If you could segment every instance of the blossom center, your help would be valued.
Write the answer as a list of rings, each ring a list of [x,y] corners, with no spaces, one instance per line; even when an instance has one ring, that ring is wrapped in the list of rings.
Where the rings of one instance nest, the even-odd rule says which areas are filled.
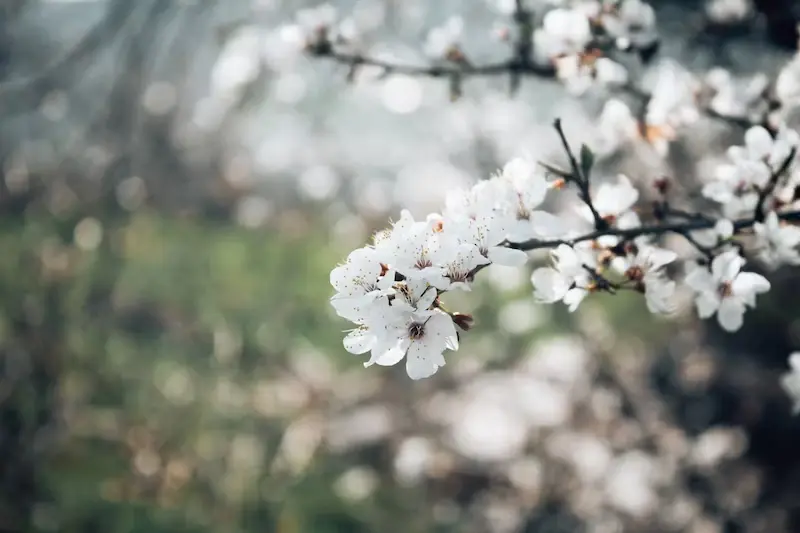
[[[517,205],[516,216],[517,220],[530,220],[530,210],[526,208],[521,198],[520,198]]]
[[[733,294],[731,282],[723,282],[719,284],[718,291],[719,295],[723,298],[729,297]]]
[[[643,280],[644,276],[644,271],[642,267],[637,265],[638,266],[633,266],[627,269],[625,276],[629,279],[633,281],[639,281]]]
[[[433,266],[433,264],[431,260],[426,257],[421,257],[419,258],[418,258],[414,266],[418,269],[420,270]]]
[[[458,267],[454,266],[449,266],[447,277],[453,282],[466,282],[469,277],[469,272],[463,269],[459,269]]]
[[[410,324],[408,328],[408,335],[411,340],[418,340],[424,337],[425,331],[425,327],[424,323],[419,323],[415,322]]]

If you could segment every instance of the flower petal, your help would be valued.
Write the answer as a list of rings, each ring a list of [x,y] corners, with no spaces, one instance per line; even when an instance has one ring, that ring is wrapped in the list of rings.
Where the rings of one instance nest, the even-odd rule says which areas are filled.
[[[541,303],[553,303],[563,299],[569,289],[570,284],[570,280],[554,269],[549,267],[542,267],[535,270],[531,276],[531,281],[534,287],[534,296],[537,301]]]
[[[708,318],[714,314],[719,308],[720,304],[720,300],[716,293],[708,291],[705,291],[698,294],[695,299],[696,309],[697,307],[698,315],[702,320]]]
[[[743,317],[745,310],[744,304],[740,301],[734,298],[723,298],[717,314],[717,318],[719,323],[722,328],[729,332],[734,332],[741,328],[743,321]]]
[[[720,282],[732,282],[741,269],[745,262],[743,258],[739,255],[738,250],[731,250],[717,256],[712,262],[711,267],[714,279]]]
[[[505,266],[522,266],[528,261],[528,255],[524,251],[500,246],[493,246],[488,249],[488,259],[494,263]]]
[[[356,354],[362,354],[371,350],[375,343],[376,339],[375,335],[368,329],[362,327],[351,331],[344,339],[343,342],[345,348],[349,353]]]
[[[432,347],[421,341],[412,342],[407,353],[406,370],[409,377],[414,380],[423,379],[434,375],[440,366],[444,366],[445,362],[441,352],[438,352]]]

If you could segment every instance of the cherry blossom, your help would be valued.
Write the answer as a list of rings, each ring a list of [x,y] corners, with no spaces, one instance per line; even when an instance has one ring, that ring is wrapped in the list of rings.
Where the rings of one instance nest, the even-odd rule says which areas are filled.
[[[608,34],[615,38],[618,48],[625,49],[632,47],[640,49],[646,48],[654,44],[658,37],[656,29],[656,19],[654,10],[650,5],[640,0],[623,0],[619,4],[602,16],[602,24]]]
[[[511,218],[498,213],[495,214],[468,219],[455,224],[455,229],[461,241],[474,245],[479,253],[490,262],[507,266],[521,266],[527,262],[528,256],[524,251],[514,249],[504,245],[508,233],[507,229],[512,222]]]
[[[757,295],[767,292],[770,288],[769,280],[758,274],[740,271],[746,262],[736,250],[730,250],[719,255],[712,260],[710,273],[706,267],[698,266],[688,273],[685,281],[696,293],[695,302],[700,318],[708,318],[716,313],[720,326],[727,331],[735,331],[741,328],[746,307],[755,307]]]
[[[533,35],[534,49],[540,62],[545,63],[560,56],[579,54],[585,51],[586,47],[592,39],[592,33],[589,19],[585,13],[577,9],[556,8],[548,12],[544,17],[542,27],[536,30]]]
[[[623,86],[628,80],[627,70],[621,65],[608,58],[579,55],[567,55],[556,58],[554,62],[558,77],[565,82],[567,90],[574,94],[581,94],[587,91],[596,83],[607,86]]]
[[[775,82],[775,97],[786,107],[800,103],[800,54],[796,54],[792,60],[786,64],[780,72]]]
[[[599,132],[589,135],[595,145],[573,153],[558,120],[555,125],[569,161],[567,169],[523,158],[510,159],[497,173],[464,190],[449,191],[442,211],[417,220],[405,209],[389,229],[375,233],[372,244],[355,250],[331,271],[332,309],[355,325],[342,341],[347,352],[370,355],[366,365],[394,365],[405,359],[407,374],[413,379],[429,377],[445,364],[444,351],[458,349],[457,327],[466,332],[473,326],[473,316],[446,310],[448,292],[470,289],[474,279],[493,264],[524,267],[530,251],[549,250],[550,263],[534,269],[530,277],[536,303],[563,302],[572,313],[593,293],[640,292],[650,313],[670,314],[677,310],[673,300],[679,286],[667,269],[679,260],[678,254],[666,248],[666,234],[687,241],[702,258],[702,264],[688,263],[684,282],[694,293],[694,302],[701,319],[715,315],[722,329],[735,332],[742,326],[746,310],[756,306],[757,296],[770,290],[770,282],[760,274],[742,271],[747,258],[756,257],[770,268],[800,264],[800,228],[791,224],[800,219],[800,169],[794,164],[800,135],[784,123],[800,100],[800,55],[787,63],[773,84],[762,74],[738,79],[722,68],[695,75],[672,60],[649,62],[658,40],[654,10],[642,0],[604,2],[589,0],[552,4],[540,19],[509,1],[503,13],[514,13],[515,28],[504,32],[515,55],[505,61],[472,66],[461,49],[464,20],[454,16],[430,32],[424,49],[433,62],[428,66],[397,65],[363,55],[361,46],[347,47],[331,6],[300,12],[296,25],[305,35],[307,52],[354,67],[374,67],[389,76],[401,72],[451,80],[454,84],[469,76],[510,74],[513,87],[518,73],[560,78],[569,92],[582,93],[601,85],[610,95],[597,122]],[[659,202],[639,202],[641,178],[619,174],[598,178],[595,158],[615,152],[636,137],[644,137],[662,157],[683,128],[697,121],[702,114],[739,124],[764,124],[745,128],[742,146],[733,146],[703,184],[700,193],[720,206],[716,214],[675,209],[665,188]],[[800,354],[790,358],[793,371],[782,383],[791,395],[800,397]],[[743,2],[715,1],[709,11],[729,13],[722,18],[739,20]],[[640,51],[636,68],[611,48]]]
[[[711,109],[723,116],[742,117],[746,118],[763,114],[767,106],[764,96],[769,84],[769,78],[762,73],[745,80],[737,80],[733,78],[729,71],[719,68],[710,70],[705,80],[707,85],[715,92],[708,105]]]
[[[500,183],[506,187],[502,207],[507,213],[513,213],[513,221],[508,229],[508,239],[512,242],[521,242],[536,237],[551,237],[560,235],[565,231],[564,224],[555,216],[545,211],[536,209],[544,201],[546,193],[550,188],[543,171],[528,159],[516,158],[505,165],[500,176]]]
[[[691,237],[702,246],[709,248],[717,247],[721,242],[729,239],[733,236],[735,228],[731,220],[723,218],[718,220],[715,224],[713,228],[691,231]]]
[[[592,279],[590,272],[595,261],[590,250],[585,247],[575,248],[562,244],[551,252],[553,267],[541,267],[535,270],[530,278],[534,288],[534,296],[537,301],[544,303],[553,303],[559,301],[563,301],[571,312],[575,311],[588,293],[592,288]]]
[[[431,30],[428,35],[425,45],[425,51],[431,57],[437,59],[450,59],[457,60],[462,56],[459,47],[464,25],[463,20],[460,16],[452,16],[444,24]]]
[[[611,263],[617,270],[622,272],[629,281],[634,282],[637,289],[645,294],[646,303],[650,312],[663,314],[672,312],[675,307],[671,301],[675,291],[675,283],[667,278],[663,268],[677,259],[677,255],[675,252],[647,245],[633,246],[630,253],[619,257]]]
[[[373,248],[368,247],[357,249],[350,253],[345,263],[333,269],[330,275],[330,281],[337,293],[331,300],[332,305],[340,316],[353,320],[357,320],[369,305],[381,297],[391,293],[394,280],[394,273],[390,272],[387,266],[380,263],[377,251]]]
[[[409,312],[403,313],[402,319],[390,324],[391,333],[379,336],[372,349],[372,356],[365,366],[376,364],[383,366],[391,366],[406,358],[406,371],[410,378],[416,380],[429,377],[446,364],[443,354],[444,350],[457,350],[459,342],[453,321],[450,316],[439,310]]]
[[[794,265],[800,264],[800,252],[797,247],[800,243],[800,228],[790,225],[781,223],[777,214],[773,211],[768,214],[763,222],[755,222],[754,229],[756,240],[756,247],[758,251],[758,257],[768,268],[773,269],[785,264]]]

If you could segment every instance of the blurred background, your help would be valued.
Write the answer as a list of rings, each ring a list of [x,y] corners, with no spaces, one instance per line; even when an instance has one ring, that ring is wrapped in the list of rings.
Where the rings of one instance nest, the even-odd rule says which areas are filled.
[[[594,297],[572,316],[559,307],[534,305],[528,270],[494,267],[483,272],[472,294],[448,300],[449,307],[474,314],[478,324],[435,378],[411,383],[401,367],[367,369],[340,344],[347,324],[330,311],[329,270],[406,207],[419,217],[441,207],[445,192],[487,176],[512,156],[558,157],[558,144],[549,124],[559,115],[575,142],[601,142],[604,134],[591,126],[605,95],[572,98],[554,81],[528,79],[513,99],[503,79],[469,80],[461,99],[451,103],[445,82],[397,76],[348,84],[346,68],[303,56],[287,29],[305,0],[0,0],[0,532],[456,533],[800,532],[800,428],[778,383],[790,350],[800,347],[797,270],[770,273],[774,288],[735,336],[696,319],[686,296],[676,318],[652,318],[639,297]],[[761,70],[772,77],[796,50],[797,2],[656,1],[663,54],[700,73],[718,65],[744,77]],[[412,62],[426,62],[421,45],[428,31],[458,13],[465,19],[464,48],[475,62],[508,56],[508,45],[492,37],[497,24],[508,23],[509,2],[489,0],[340,0],[333,4],[358,27],[369,47]],[[644,188],[661,173],[692,180],[700,161],[741,140],[744,131],[706,119],[680,139],[663,160],[636,143],[600,162],[611,176],[622,167]]]

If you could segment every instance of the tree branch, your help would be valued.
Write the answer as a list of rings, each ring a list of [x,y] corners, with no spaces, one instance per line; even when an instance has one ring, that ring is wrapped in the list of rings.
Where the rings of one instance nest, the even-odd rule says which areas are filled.
[[[707,229],[713,228],[717,221],[708,219],[702,220],[693,220],[685,222],[651,225],[644,225],[639,227],[626,229],[610,228],[595,231],[569,239],[561,239],[543,240],[533,239],[518,243],[506,243],[509,248],[527,251],[548,248],[554,248],[562,244],[573,246],[578,243],[597,239],[606,236],[615,236],[628,240],[643,236],[656,236],[671,233],[682,235],[692,231]],[[733,220],[734,232],[754,226],[759,221],[755,217]],[[796,210],[778,214],[778,219],[785,221],[800,221],[800,210]]]

